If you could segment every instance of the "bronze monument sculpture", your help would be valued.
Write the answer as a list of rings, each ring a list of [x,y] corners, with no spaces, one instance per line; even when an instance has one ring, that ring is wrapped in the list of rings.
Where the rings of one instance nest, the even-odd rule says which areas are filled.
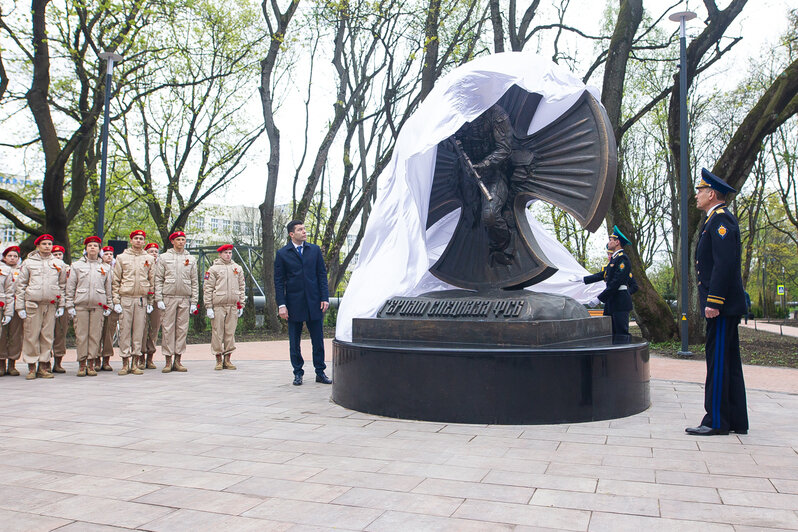
[[[458,223],[443,253],[428,271],[456,289],[389,297],[374,316],[352,319],[352,342],[335,340],[333,400],[348,408],[395,417],[467,423],[544,423],[614,418],[638,412],[648,407],[648,344],[637,339],[620,344],[612,340],[608,318],[590,316],[585,307],[569,297],[526,290],[558,271],[536,240],[525,215],[528,204],[535,199],[548,202],[566,211],[591,232],[601,226],[613,193],[617,166],[615,138],[603,107],[587,90],[560,116],[532,134],[527,134],[542,96],[513,84],[480,114],[437,144],[426,221],[427,230],[460,208]]]

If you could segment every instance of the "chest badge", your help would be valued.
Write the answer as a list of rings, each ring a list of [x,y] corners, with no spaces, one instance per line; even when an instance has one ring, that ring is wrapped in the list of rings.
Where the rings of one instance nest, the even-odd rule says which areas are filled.
[[[188,260],[190,259],[186,259],[184,264],[185,266],[189,266],[190,261]]]
[[[725,237],[728,232],[724,225],[720,225],[717,230],[718,233],[721,238],[725,238]]]
[[[625,268],[625,264],[624,263],[620,263],[619,268],[621,270],[623,270]]]

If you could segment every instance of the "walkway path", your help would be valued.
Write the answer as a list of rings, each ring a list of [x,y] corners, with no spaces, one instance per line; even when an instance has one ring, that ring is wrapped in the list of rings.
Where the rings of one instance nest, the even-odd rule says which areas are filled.
[[[493,426],[419,422],[384,418],[347,410],[330,402],[331,387],[311,382],[293,387],[285,342],[242,344],[237,354],[238,371],[213,371],[208,346],[193,346],[187,354],[189,373],[164,375],[157,371],[123,377],[105,372],[96,378],[75,378],[76,363],[67,363],[68,374],[49,380],[0,377],[0,526],[1,530],[118,531],[275,531],[366,530],[375,532],[440,530],[529,532],[535,530],[614,531],[661,530],[798,530],[798,396],[782,392],[796,390],[798,371],[745,367],[751,424],[750,434],[699,438],[686,435],[683,428],[697,423],[703,411],[703,361],[652,358],[651,407],[640,414],[617,420],[541,426]]]

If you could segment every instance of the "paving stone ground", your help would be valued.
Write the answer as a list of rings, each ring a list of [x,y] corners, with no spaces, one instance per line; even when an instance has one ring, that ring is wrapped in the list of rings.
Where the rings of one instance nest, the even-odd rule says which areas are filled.
[[[798,395],[748,386],[751,427],[749,434],[701,438],[685,435],[684,427],[697,424],[703,412],[702,385],[681,380],[679,371],[703,381],[701,362],[652,359],[651,408],[638,415],[612,421],[542,426],[489,426],[402,421],[345,410],[330,401],[330,387],[309,380],[301,387],[291,386],[290,364],[275,353],[258,360],[237,360],[238,371],[214,371],[209,357],[189,362],[186,375],[149,370],[142,376],[102,373],[97,377],[75,378],[76,363],[66,363],[68,374],[49,380],[0,377],[0,531],[104,531],[132,529],[154,531],[305,531],[337,529],[378,531],[607,530],[798,530]],[[798,371],[785,370],[766,377],[788,391],[798,383]],[[746,367],[746,376],[759,370]]]

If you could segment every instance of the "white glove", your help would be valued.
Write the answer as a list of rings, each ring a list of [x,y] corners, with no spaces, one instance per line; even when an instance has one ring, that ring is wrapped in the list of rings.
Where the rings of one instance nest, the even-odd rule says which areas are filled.
[[[113,309],[117,314],[121,314],[123,311],[121,304],[115,304]]]
[[[198,311],[198,305],[196,304],[192,305],[191,304],[189,311],[192,315],[197,313]]]
[[[27,314],[25,310],[21,310],[19,311],[18,312],[18,316],[23,320],[27,318]]]
[[[244,308],[240,308],[237,310],[237,314],[239,318],[243,315],[244,311]]]
[[[214,310],[209,308],[208,310],[207,308],[206,314],[209,319],[214,319],[215,315]]]
[[[161,310],[166,310],[166,307],[164,302],[162,301],[158,301],[157,304],[157,308]]]
[[[62,308],[57,308],[55,312],[55,316],[56,318],[60,318],[64,313],[64,309]]]
[[[589,303],[590,306],[595,307],[599,305],[601,303],[599,299],[597,298],[593,298]]]
[[[11,321],[12,320],[12,316],[5,316],[2,320],[2,326],[4,326],[8,325]]]
[[[111,314],[111,310],[110,308],[106,308],[103,312],[103,316],[106,317],[110,315]]]
[[[151,314],[153,310],[153,306],[148,304],[146,307],[146,312],[147,314]]]
[[[71,318],[75,318],[76,314],[76,310],[74,307],[67,310],[68,313]]]
[[[571,282],[582,282],[583,280],[583,278],[576,275],[572,275],[568,277],[568,281]]]

